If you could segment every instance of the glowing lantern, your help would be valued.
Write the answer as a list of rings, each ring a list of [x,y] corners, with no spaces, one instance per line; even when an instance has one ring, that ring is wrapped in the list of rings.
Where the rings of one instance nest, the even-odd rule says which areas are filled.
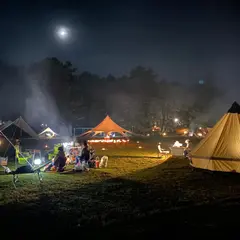
[[[121,139],[91,139],[93,140],[88,140],[88,142],[95,143],[125,143],[129,142],[129,140]]]

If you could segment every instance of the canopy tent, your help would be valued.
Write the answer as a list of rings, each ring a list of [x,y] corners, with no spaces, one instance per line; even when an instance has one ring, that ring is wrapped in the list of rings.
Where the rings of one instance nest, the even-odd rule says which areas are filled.
[[[97,135],[97,134],[101,134],[103,133],[106,135],[104,136],[108,136],[112,133],[119,133],[121,136],[126,137],[127,137],[127,133],[130,133],[131,135],[131,132],[121,127],[117,124],[108,116],[106,116],[106,118],[98,125],[92,129],[86,132],[79,136],[82,137],[93,137]]]
[[[10,121],[0,127],[0,131],[5,133],[5,135],[10,135],[20,137],[26,137],[26,135],[31,137],[37,139],[38,137],[37,133],[33,130],[27,122],[20,116],[21,117],[17,118],[14,122]]]
[[[55,137],[59,135],[53,131],[50,127],[48,127],[40,133],[38,134],[39,138],[45,138],[50,139]]]
[[[217,123],[202,141],[195,147],[191,153],[191,164],[193,167],[211,170],[212,171],[235,172],[240,172],[240,107],[238,103],[234,102],[231,107],[228,111]]]

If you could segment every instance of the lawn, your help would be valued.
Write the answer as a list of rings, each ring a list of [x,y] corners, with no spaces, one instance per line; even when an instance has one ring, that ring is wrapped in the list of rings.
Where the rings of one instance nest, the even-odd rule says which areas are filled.
[[[118,157],[134,157],[138,156],[145,157],[157,157],[158,153],[157,144],[150,144],[146,142],[138,141],[132,141],[128,143],[110,144],[99,143],[91,144],[93,146],[99,156],[104,155]]]
[[[62,236],[75,233],[80,237],[86,236],[88,238],[94,239],[102,237],[109,239],[113,237],[141,237],[148,238],[153,235],[171,237],[172,235],[190,237],[193,230],[195,232],[193,236],[200,236],[201,234],[214,232],[215,237],[226,232],[228,237],[239,233],[236,229],[239,225],[237,218],[240,211],[240,179],[238,174],[229,174],[212,173],[199,170],[192,170],[188,165],[188,161],[182,158],[173,158],[166,160],[141,156],[142,157],[124,157],[110,156],[108,169],[95,169],[84,173],[66,174],[44,173],[44,181],[41,185],[32,175],[19,176],[21,181],[16,191],[11,184],[11,176],[0,175],[0,195],[1,231],[10,228],[15,230],[8,233],[12,236],[22,235],[40,230],[36,235],[47,238],[58,235],[59,231]]]
[[[161,147],[165,149],[170,151],[170,147],[173,145],[176,140],[184,144],[184,143],[187,138],[185,137],[178,136],[170,137],[165,137],[155,136],[157,137],[146,138],[136,137],[133,139],[131,139],[129,143],[116,143],[118,144],[111,143],[107,144],[101,143],[91,143],[91,144],[99,155],[105,155],[117,157],[134,157],[138,156],[145,157],[157,157],[158,155],[158,149],[157,147],[159,142],[161,142]],[[195,144],[199,142],[199,139],[194,138],[190,138],[194,146]]]

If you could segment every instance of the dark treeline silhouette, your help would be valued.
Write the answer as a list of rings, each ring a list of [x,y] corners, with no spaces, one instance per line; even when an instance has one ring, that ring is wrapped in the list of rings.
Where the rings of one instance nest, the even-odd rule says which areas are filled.
[[[151,69],[140,66],[134,68],[126,75],[119,77],[115,77],[111,75],[103,77],[87,72],[81,72],[74,67],[70,62],[62,62],[55,58],[47,58],[28,67],[20,67],[12,66],[0,61],[0,93],[1,117],[3,120],[15,117],[21,115],[25,116],[27,120],[35,124],[40,124],[43,120],[49,124],[56,122],[64,122],[74,127],[89,126],[94,126],[108,114],[116,121],[124,127],[128,129],[133,129],[137,132],[142,132],[148,130],[155,124],[160,127],[163,131],[170,130],[177,124],[184,126],[188,126],[193,122],[200,122],[203,124],[210,124],[208,118],[201,119],[200,116],[208,116],[208,112],[213,102],[220,97],[222,93],[214,83],[214,79],[210,77],[200,84],[197,79],[191,84],[185,85],[178,82],[174,82],[163,80]],[[178,118],[180,122],[174,123],[173,118]]]

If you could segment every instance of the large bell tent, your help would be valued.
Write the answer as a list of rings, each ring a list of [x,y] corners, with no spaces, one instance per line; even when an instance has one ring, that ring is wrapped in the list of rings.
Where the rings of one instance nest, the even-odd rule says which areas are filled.
[[[213,171],[232,172],[240,172],[240,105],[236,102],[234,102],[231,107],[228,111],[217,123],[213,128],[201,142],[195,147],[191,153],[191,165],[194,167]]]

